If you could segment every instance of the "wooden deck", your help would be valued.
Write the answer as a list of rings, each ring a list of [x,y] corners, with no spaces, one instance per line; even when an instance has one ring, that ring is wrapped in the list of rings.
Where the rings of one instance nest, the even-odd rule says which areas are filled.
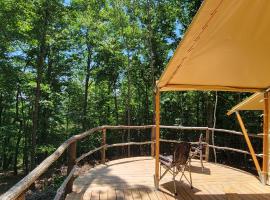
[[[135,157],[133,158],[121,159],[109,162],[105,165],[100,165],[90,170],[85,174],[76,179],[73,186],[73,193],[69,194],[66,199],[69,200],[77,200],[75,199],[86,200],[128,199],[137,200],[170,200],[174,199],[201,200],[220,200],[224,199],[241,200],[270,200],[270,186],[263,186],[256,177],[246,172],[237,169],[222,165],[210,163],[204,163],[205,167],[204,173],[203,171],[202,173],[199,161],[194,159],[192,162],[192,168],[193,188],[192,190],[186,182],[177,182],[177,189],[178,195],[174,198],[172,177],[169,173],[161,181],[160,186],[160,190],[155,190],[153,177],[154,171],[154,160],[150,157]],[[176,178],[179,180],[180,176]]]

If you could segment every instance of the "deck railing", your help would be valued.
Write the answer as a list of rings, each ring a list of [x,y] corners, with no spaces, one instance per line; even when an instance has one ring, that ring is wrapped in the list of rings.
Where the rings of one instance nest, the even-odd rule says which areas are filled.
[[[88,156],[98,151],[101,151],[101,163],[105,164],[106,156],[106,149],[114,147],[136,145],[142,145],[151,144],[151,156],[155,156],[155,125],[135,126],[111,126],[106,125],[94,128],[87,131],[77,135],[73,136],[60,145],[55,152],[48,157],[33,170],[29,174],[16,184],[0,197],[1,200],[21,200],[25,199],[25,194],[29,187],[63,154],[67,150],[68,157],[67,166],[68,164],[67,174],[66,178],[58,190],[56,195],[54,199],[57,200],[61,199],[68,193],[72,192],[72,187],[76,174],[78,168],[77,165],[79,162]],[[143,129],[151,129],[151,141],[139,142],[133,142],[112,144],[108,145],[106,142],[106,130],[123,130],[125,129],[134,129],[138,130]],[[206,144],[205,159],[207,162],[209,158],[209,148],[233,151],[239,153],[250,154],[248,151],[227,147],[214,146],[209,143],[210,139],[211,132],[214,131],[217,133],[225,133],[239,135],[243,135],[243,133],[241,132],[230,130],[212,128],[204,127],[194,127],[172,126],[167,126],[161,125],[160,128],[163,129],[186,130],[201,131],[205,131],[205,140],[204,144]],[[76,156],[77,142],[94,133],[101,130],[102,136],[101,146],[84,154],[77,158]],[[160,139],[160,142],[178,143],[182,141],[172,140]],[[250,137],[262,138],[262,136],[254,134],[249,134]],[[262,157],[262,154],[256,154],[257,157]],[[193,144],[197,144],[194,141]]]

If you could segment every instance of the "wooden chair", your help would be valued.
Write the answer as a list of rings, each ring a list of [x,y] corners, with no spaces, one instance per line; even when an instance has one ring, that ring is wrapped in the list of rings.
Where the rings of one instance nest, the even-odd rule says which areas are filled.
[[[184,176],[186,180],[187,180],[191,187],[192,189],[192,180],[190,167],[191,165],[191,160],[190,156],[191,144],[187,142],[183,142],[179,144],[178,144],[175,149],[173,155],[166,156],[160,155],[160,174],[162,174],[160,177],[160,181],[169,171],[173,176],[174,188],[175,195],[177,195],[175,177],[180,173],[181,173],[180,182]],[[185,171],[188,166],[189,170],[189,179],[185,176]],[[161,173],[161,167],[165,167],[165,170],[163,174]]]
[[[195,158],[196,157],[200,159],[201,164],[202,172],[204,171],[203,158],[203,150],[205,146],[203,143],[203,134],[200,134],[199,140],[197,145],[196,146],[192,146],[191,149],[191,158]]]

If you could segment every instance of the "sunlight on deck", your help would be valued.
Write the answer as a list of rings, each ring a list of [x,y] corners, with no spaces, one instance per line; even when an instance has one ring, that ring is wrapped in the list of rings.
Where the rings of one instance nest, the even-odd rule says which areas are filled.
[[[132,158],[121,159],[109,162],[105,165],[100,165],[90,170],[85,174],[77,178],[74,182],[73,189],[73,193],[69,194],[66,199],[70,200],[83,199],[81,200],[108,199],[145,199],[149,200],[156,199],[167,200],[174,199],[172,177],[169,173],[163,178],[160,184],[160,191],[155,190],[154,185],[154,180],[153,176],[155,167],[154,160],[150,157],[136,157]],[[205,168],[203,173],[198,160],[192,160],[192,169],[193,189],[184,181],[177,183],[177,190],[178,194],[177,199],[186,199],[191,200],[196,199],[200,200],[213,199],[226,199],[249,200],[253,199],[258,200],[270,199],[270,186],[263,186],[256,177],[246,172],[237,169],[222,165],[210,163],[204,163]],[[176,180],[179,180],[179,175]]]

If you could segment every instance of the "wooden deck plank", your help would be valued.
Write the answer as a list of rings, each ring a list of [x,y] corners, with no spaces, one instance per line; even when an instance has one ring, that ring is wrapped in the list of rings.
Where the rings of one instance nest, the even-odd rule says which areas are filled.
[[[203,173],[201,170],[200,163],[197,159],[192,161],[192,169],[193,189],[190,188],[186,180],[179,182],[180,176],[176,176],[178,197],[174,196],[172,177],[169,173],[160,181],[160,190],[156,190],[154,186],[153,173],[154,175],[154,159],[147,157],[137,157],[135,158],[131,158],[116,160],[103,165],[98,166],[90,170],[83,176],[78,177],[74,182],[73,188],[74,192],[79,192],[86,191],[82,199],[85,200],[140,200],[173,200],[177,199],[182,200],[223,200],[227,199],[238,200],[270,200],[270,186],[263,186],[255,176],[244,171],[223,165],[211,163],[204,163],[205,169]]]
[[[133,199],[136,200],[142,200],[142,198],[140,192],[139,193],[138,189],[134,189],[130,190],[132,194]]]
[[[269,186],[263,186],[260,184],[252,184],[249,183],[245,184],[245,186],[250,192],[251,190],[253,194],[251,195],[255,198],[262,200],[270,200],[270,195]]]
[[[100,197],[99,195],[100,200],[107,200],[108,192],[107,190],[103,190],[105,191],[100,191],[100,195],[99,193]]]
[[[125,200],[133,200],[132,193],[129,189],[126,189],[124,190]]]
[[[154,191],[155,190],[149,189],[144,189],[147,193],[149,197],[150,200],[158,200],[158,199]]]
[[[162,200],[168,200],[165,195],[164,192],[163,192],[159,190],[154,190],[155,193],[157,197],[157,199]]]
[[[82,198],[84,200],[90,200],[91,199],[92,191],[89,189],[88,189],[83,193]]]
[[[209,198],[205,195],[209,193],[206,193],[205,189],[201,187],[203,186],[199,185],[196,185],[196,188],[192,190],[196,190],[195,196],[196,195],[198,197],[200,198],[198,199],[205,200],[209,200]]]
[[[219,185],[214,185],[208,184],[210,185],[205,185],[204,187],[205,189],[214,199],[219,200],[225,200],[226,198],[226,196],[222,186],[220,184],[220,188]]]
[[[208,197],[205,199],[214,200],[218,200],[216,195],[212,193],[211,194],[207,186],[206,185],[202,185],[200,186],[201,192],[202,195]]]
[[[140,193],[141,197],[142,200],[151,200],[149,196],[147,191],[143,188],[139,188],[138,191]]]
[[[202,200],[198,197],[200,196],[195,195],[194,189],[191,189],[189,185],[184,185],[184,183],[181,187],[181,189],[182,189],[188,194],[189,194],[192,200]]]
[[[114,189],[111,189],[107,190],[107,200],[116,200],[116,191]],[[83,200],[85,200],[84,198]]]
[[[88,200],[99,200],[99,191],[92,191],[91,194],[91,198]]]
[[[119,200],[124,200],[125,198],[124,191],[122,190],[116,189],[116,199]]]

